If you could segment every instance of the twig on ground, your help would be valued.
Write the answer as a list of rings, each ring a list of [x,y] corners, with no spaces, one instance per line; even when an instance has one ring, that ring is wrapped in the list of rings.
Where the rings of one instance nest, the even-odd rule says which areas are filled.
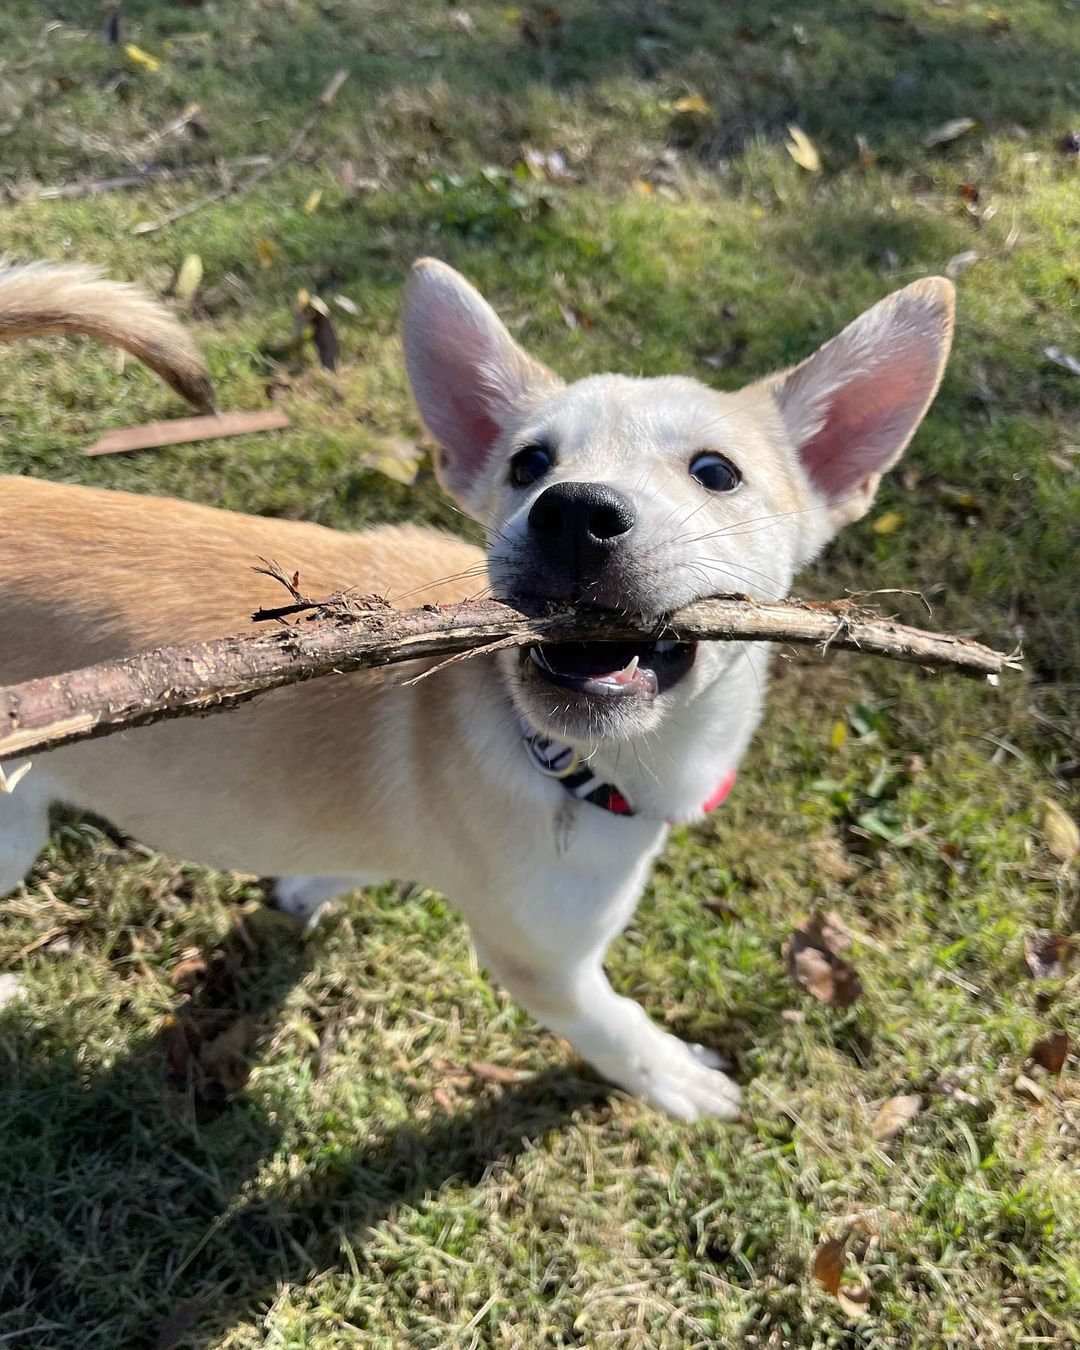
[[[246,193],[264,179],[281,168],[293,158],[316,124],[322,114],[333,102],[349,72],[343,68],[338,70],[320,95],[314,107],[305,120],[294,132],[284,150],[254,171],[240,182],[228,184],[198,200],[167,213],[156,220],[143,222],[135,227],[135,234],[145,234],[158,231],[229,196]]]
[[[172,182],[211,173],[230,174],[243,170],[259,168],[271,164],[271,156],[262,154],[221,161],[207,162],[183,166],[173,166],[149,164],[135,169],[128,173],[104,178],[83,178],[46,187],[18,187],[9,185],[7,195],[11,204],[49,200],[74,199],[133,189],[155,182]]]
[[[719,597],[697,602],[653,625],[594,610],[514,607],[491,600],[396,611],[382,597],[345,595],[321,601],[307,599],[282,569],[268,562],[262,570],[284,583],[294,602],[277,610],[260,610],[255,619],[307,615],[273,630],[158,650],[0,689],[0,758],[31,755],[70,743],[175,717],[205,713],[236,706],[266,691],[305,680],[408,661],[490,652],[497,646],[570,641],[621,641],[675,634],[680,641],[771,641],[859,650],[934,668],[952,668],[996,682],[1002,671],[1019,668],[1019,655],[1000,653],[971,640],[907,627],[841,600],[831,605],[800,601],[758,602],[739,597]]]

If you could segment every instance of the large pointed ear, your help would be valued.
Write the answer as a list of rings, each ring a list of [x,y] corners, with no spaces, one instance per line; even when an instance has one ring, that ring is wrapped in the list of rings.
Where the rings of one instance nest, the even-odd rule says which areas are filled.
[[[415,263],[405,295],[403,330],[406,365],[413,393],[423,420],[440,447],[436,470],[443,487],[473,513],[481,508],[474,491],[498,439],[515,414],[527,413],[543,393],[559,385],[558,377],[520,348],[479,292],[453,269],[431,258]]]
[[[881,475],[899,458],[924,415],[939,386],[951,343],[954,315],[954,286],[942,277],[930,277],[914,283],[880,301],[793,370],[773,379],[772,388],[784,421],[811,484],[824,499],[828,512],[829,534],[864,515],[873,500]]]

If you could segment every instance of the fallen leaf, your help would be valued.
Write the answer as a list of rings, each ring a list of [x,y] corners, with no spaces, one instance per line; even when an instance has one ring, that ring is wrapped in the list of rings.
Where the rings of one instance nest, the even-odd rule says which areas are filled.
[[[848,735],[846,723],[841,719],[837,719],[833,725],[830,737],[830,747],[835,750],[841,748],[846,742]]]
[[[189,987],[197,982],[207,972],[207,965],[205,959],[201,956],[196,956],[179,961],[169,974],[169,982],[174,988]]]
[[[855,1003],[862,991],[861,981],[854,967],[830,948],[826,922],[820,915],[816,915],[797,928],[784,947],[784,956],[791,978],[807,990],[811,995],[829,1006],[845,1007]]]
[[[303,205],[303,214],[313,215],[318,208],[322,198],[322,189],[314,189],[306,199]]]
[[[813,1265],[813,1277],[835,1297],[845,1313],[852,1318],[862,1317],[868,1312],[870,1292],[866,1284],[855,1286],[842,1284],[846,1257],[846,1249],[851,1233],[850,1229],[842,1237],[824,1240],[816,1250]]]
[[[821,171],[821,162],[819,154],[815,146],[808,136],[797,125],[788,125],[790,139],[785,146],[788,153],[797,165],[807,171],[815,173]]]
[[[255,241],[256,250],[260,267],[265,270],[271,268],[277,259],[278,253],[276,245],[264,237],[257,237]]]
[[[1072,945],[1071,936],[1046,929],[1037,929],[1024,937],[1025,960],[1033,979],[1064,979]]]
[[[359,307],[353,300],[346,296],[335,293],[332,297],[335,304],[346,313],[354,317],[359,314]]]
[[[469,1062],[469,1068],[473,1075],[484,1080],[506,1085],[519,1083],[523,1077],[522,1073],[509,1067],[487,1062]]]
[[[885,1102],[877,1112],[870,1126],[872,1136],[880,1142],[887,1142],[903,1129],[922,1110],[922,1098],[916,1094],[894,1096]]]
[[[404,438],[394,437],[381,437],[376,441],[375,449],[364,456],[364,463],[369,467],[400,483],[411,485],[415,482],[422,456],[419,447],[413,442]]]
[[[125,43],[123,49],[127,57],[135,64],[145,69],[150,73],[156,73],[160,68],[162,63],[160,59],[131,43]]]
[[[1069,862],[1080,853],[1080,829],[1070,815],[1056,802],[1051,799],[1044,799],[1043,831],[1046,847],[1059,861]]]
[[[872,525],[873,532],[879,535],[890,535],[896,533],[903,522],[903,517],[898,511],[889,511],[876,518]]]
[[[958,188],[958,192],[962,199],[971,204],[977,204],[980,198],[980,188],[976,185],[969,182],[962,182]]]
[[[677,113],[696,115],[707,117],[711,115],[711,108],[705,99],[697,93],[682,97],[675,102],[674,109]]]
[[[26,992],[22,975],[10,972],[0,974],[0,1008],[18,998],[25,996]]]
[[[178,271],[173,287],[173,293],[178,298],[189,301],[195,296],[203,277],[203,264],[199,254],[192,253],[185,257]]]
[[[1031,1059],[1050,1074],[1056,1075],[1060,1074],[1068,1054],[1069,1042],[1067,1034],[1063,1031],[1058,1031],[1038,1040],[1032,1046],[1029,1053]]]
[[[1056,346],[1048,346],[1043,349],[1046,356],[1057,365],[1075,375],[1080,375],[1080,359],[1064,351]]]
[[[923,142],[924,148],[932,148],[949,143],[976,128],[978,124],[976,120],[968,117],[961,117],[948,120],[929,133]]]
[[[953,279],[965,271],[980,259],[981,255],[975,250],[965,250],[951,257],[947,263],[945,270],[948,277]]]

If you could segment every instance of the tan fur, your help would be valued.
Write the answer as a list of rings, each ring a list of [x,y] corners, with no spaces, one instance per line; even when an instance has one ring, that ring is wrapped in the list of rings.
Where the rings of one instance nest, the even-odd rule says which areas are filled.
[[[96,269],[83,265],[56,265],[36,263],[15,267],[5,267],[0,259],[0,341],[53,333],[74,333],[92,336],[126,349],[150,367],[178,393],[202,412],[214,412],[215,399],[203,359],[188,334],[167,310],[131,285],[104,279]]]

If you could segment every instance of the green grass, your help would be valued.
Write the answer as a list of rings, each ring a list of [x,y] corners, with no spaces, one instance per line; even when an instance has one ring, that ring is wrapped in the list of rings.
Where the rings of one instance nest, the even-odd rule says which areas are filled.
[[[468,3],[476,31],[462,32],[441,0],[396,5],[343,0],[127,1],[124,37],[163,61],[151,74],[99,40],[98,0],[8,1],[0,17],[0,179],[13,190],[123,170],[148,136],[197,101],[209,137],[162,141],[150,157],[176,164],[277,150],[339,64],[352,74],[302,154],[260,188],[145,237],[131,230],[210,185],[0,207],[0,245],[18,256],[86,258],[163,291],[186,253],[203,258],[205,282],[187,318],[210,357],[225,408],[257,406],[285,371],[293,429],[281,434],[89,462],[76,451],[102,429],[179,412],[169,391],[99,347],[38,342],[3,351],[0,468],[350,526],[406,517],[460,526],[426,474],[408,488],[368,467],[386,436],[418,434],[395,338],[400,284],[413,257],[434,251],[479,281],[525,343],[569,377],[597,370],[686,371],[729,388],[804,354],[879,296],[973,248],[981,257],[960,275],[957,345],[941,395],[879,506],[902,517],[894,534],[851,528],[801,590],[918,586],[933,599],[936,623],[1027,650],[1027,676],[997,691],[855,658],[782,660],[767,720],[728,806],[704,828],[676,831],[640,913],[612,954],[612,978],[664,1022],[732,1053],[749,1092],[746,1124],[679,1126],[611,1093],[483,979],[460,921],[433,894],[380,891],[358,898],[304,942],[260,906],[254,886],[119,845],[90,822],[64,821],[25,892],[4,902],[0,955],[27,990],[0,1013],[0,1330],[18,1346],[108,1349],[171,1343],[220,1347],[463,1346],[1065,1346],[1080,1337],[1080,1117],[1075,1060],[1039,1103],[1013,1087],[1034,1037],[1077,1022],[1080,983],[1035,984],[1023,968],[1024,933],[1080,928],[1078,873],[1046,850],[1043,799],[1075,811],[1080,669],[1080,380],[1044,357],[1050,344],[1080,356],[1080,164],[1057,145],[1080,120],[1080,29],[1074,5],[1048,0],[794,4],[562,0],[558,25],[539,7]],[[851,928],[865,993],[852,1010],[824,1009],[789,983],[780,950],[798,916],[834,908]],[[359,313],[334,313],[347,360],[333,378],[284,347],[295,290],[338,287]],[[852,1241],[852,1265],[871,1287],[871,1316],[852,1324],[809,1275],[815,1244],[862,1214],[874,1226]],[[887,1147],[868,1133],[875,1104],[901,1091],[923,1094],[924,1111]],[[522,146],[564,151],[576,182],[542,183],[517,169]],[[824,170],[807,175],[782,148],[792,121],[819,146]],[[980,125],[949,146],[923,148],[936,125],[967,115]],[[943,1074],[960,1074],[974,1104],[933,1092]],[[691,126],[673,103],[699,93],[712,113]],[[869,848],[851,829],[868,816],[894,838]],[[522,1072],[506,1084],[468,1070],[479,1060]],[[205,1080],[185,1060],[185,1031],[205,1059]],[[169,975],[198,953],[203,962],[176,988]],[[378,190],[345,187],[342,160]],[[736,911],[722,923],[702,906],[712,898]],[[875,157],[860,168],[857,133]],[[979,187],[973,215],[960,184]]]

